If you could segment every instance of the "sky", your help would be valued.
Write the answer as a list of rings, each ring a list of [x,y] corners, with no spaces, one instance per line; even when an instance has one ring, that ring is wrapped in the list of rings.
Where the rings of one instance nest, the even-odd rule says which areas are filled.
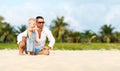
[[[98,32],[100,32],[101,25],[102,26],[106,24],[108,25],[111,24],[113,28],[114,27],[115,27],[114,31],[116,31],[120,32],[120,12],[120,0],[0,0],[0,16],[2,16],[6,19],[4,20],[8,22],[13,26],[19,26],[24,24],[28,25],[28,19],[30,18],[34,18],[39,15],[44,17],[45,19],[45,24],[48,28],[52,23],[53,25],[52,20],[56,19],[58,17],[64,16],[65,18],[65,23],[66,21],[69,25],[69,28],[75,31],[79,31],[82,32],[86,30],[90,30],[97,33]]]

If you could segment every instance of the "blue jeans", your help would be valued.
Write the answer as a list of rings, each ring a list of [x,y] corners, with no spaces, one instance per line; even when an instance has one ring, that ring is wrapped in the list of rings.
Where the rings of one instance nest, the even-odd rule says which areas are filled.
[[[34,53],[35,55],[39,53],[38,52],[42,51],[44,49],[40,47],[35,47],[34,49]]]
[[[35,55],[39,53],[38,52],[42,51],[43,49],[44,48],[36,47],[34,49],[34,53]],[[27,48],[25,48],[25,52],[27,55]]]

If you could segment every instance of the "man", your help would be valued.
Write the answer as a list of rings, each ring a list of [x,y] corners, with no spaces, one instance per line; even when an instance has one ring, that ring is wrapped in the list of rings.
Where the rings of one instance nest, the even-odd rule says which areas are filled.
[[[55,40],[50,30],[44,26],[44,22],[45,24],[44,19],[42,16],[37,16],[36,19],[36,23],[38,28],[37,33],[38,31],[39,41],[35,47],[34,49],[34,53],[37,55],[49,55],[49,50],[53,48],[55,41]],[[17,36],[17,40],[19,45],[19,54],[22,55],[23,55],[24,51],[26,48],[26,38],[24,37],[27,37],[27,30]],[[44,46],[46,41],[46,36],[48,38],[49,42],[48,46]]]

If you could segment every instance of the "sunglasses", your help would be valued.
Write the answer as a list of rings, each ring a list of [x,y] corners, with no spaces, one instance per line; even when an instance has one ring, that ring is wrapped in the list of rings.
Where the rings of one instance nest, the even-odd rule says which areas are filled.
[[[38,22],[36,23],[42,24],[46,23],[44,22]]]

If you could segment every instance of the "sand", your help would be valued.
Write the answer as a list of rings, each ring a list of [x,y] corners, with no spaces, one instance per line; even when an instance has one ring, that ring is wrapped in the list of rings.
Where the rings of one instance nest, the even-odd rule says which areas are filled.
[[[120,71],[120,51],[116,50],[108,50],[110,51],[103,50],[99,50],[98,52],[98,50],[76,51],[68,51],[62,50],[64,51],[58,50],[53,50],[49,51],[52,53],[48,56],[42,55],[32,56],[24,55],[22,56],[18,55],[18,50],[0,50],[0,71]]]

